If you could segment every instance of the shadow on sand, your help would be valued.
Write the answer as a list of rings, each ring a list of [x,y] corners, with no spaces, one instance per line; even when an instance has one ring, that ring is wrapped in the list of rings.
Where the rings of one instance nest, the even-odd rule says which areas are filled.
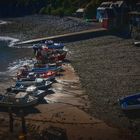
[[[124,111],[126,117],[128,117],[130,119],[136,119],[140,118],[140,110],[133,110],[129,111]]]
[[[40,112],[37,108],[33,107],[29,107],[27,108],[12,108],[11,111],[13,113],[17,116],[21,115],[20,114],[21,109],[23,111],[25,116],[29,114],[33,114],[40,113]],[[7,107],[8,108],[4,107],[6,108],[1,107],[0,110],[0,112],[7,113],[9,113],[9,108]]]

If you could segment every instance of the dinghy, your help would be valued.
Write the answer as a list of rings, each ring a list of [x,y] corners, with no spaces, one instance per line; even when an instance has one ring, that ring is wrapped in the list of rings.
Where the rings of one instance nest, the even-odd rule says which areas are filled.
[[[122,109],[125,110],[131,110],[140,109],[140,93],[132,95],[130,95],[123,98],[119,99],[119,103]]]
[[[63,68],[60,66],[56,66],[52,67],[46,66],[47,67],[39,68],[34,68],[30,71],[33,72],[38,73],[42,73],[50,71],[54,71],[57,72],[61,70]]]
[[[38,100],[39,99],[35,97],[28,94],[29,93],[23,92],[19,92],[18,94],[14,94],[14,93],[4,95],[0,95],[0,106],[2,107],[6,107],[21,108],[33,106],[36,104],[37,104]]]
[[[64,48],[64,44],[60,43],[55,43],[51,40],[47,40],[46,39],[45,44],[48,48],[49,49],[63,49]]]
[[[40,78],[38,78],[34,81],[17,81],[15,85],[16,86],[12,86],[8,89],[10,90],[11,88],[11,91],[15,92],[22,91],[26,91],[26,89],[30,86],[34,86],[38,88],[40,90],[48,90],[48,88],[50,88],[52,84],[52,82],[51,81],[47,81]]]

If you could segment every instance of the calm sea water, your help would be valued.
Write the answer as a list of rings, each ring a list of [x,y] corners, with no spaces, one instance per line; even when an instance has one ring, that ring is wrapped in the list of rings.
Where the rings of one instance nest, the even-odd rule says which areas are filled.
[[[8,43],[10,42],[0,41],[0,72],[5,72],[7,69],[10,63],[14,63],[13,62],[18,60],[21,59],[28,58],[32,56],[32,50],[28,48],[20,48],[8,47]]]

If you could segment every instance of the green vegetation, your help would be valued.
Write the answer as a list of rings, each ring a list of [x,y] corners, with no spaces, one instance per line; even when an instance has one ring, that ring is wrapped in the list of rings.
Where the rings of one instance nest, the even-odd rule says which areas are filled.
[[[58,15],[62,16],[64,15],[68,16],[66,15],[71,15],[79,8],[85,8],[86,12],[86,15],[89,15],[89,17],[94,17],[92,16],[96,14],[95,13],[97,6],[104,0],[48,0],[48,5],[47,5],[40,10],[40,13],[43,14],[47,14]]]
[[[0,3],[0,16],[19,16],[23,15],[39,13],[42,14],[47,14],[63,16],[64,15],[71,15],[79,8],[85,8],[86,10],[86,14],[90,17],[96,14],[95,13],[96,7],[104,0],[1,0]]]
[[[20,16],[30,14],[37,14],[35,13],[46,14],[57,15],[61,16],[66,15],[71,15],[79,8],[85,8],[85,14],[87,18],[95,17],[97,5],[98,7],[102,1],[108,1],[106,0],[1,0],[0,3],[0,16]],[[133,5],[135,3],[139,1],[137,0],[127,0],[126,2]]]

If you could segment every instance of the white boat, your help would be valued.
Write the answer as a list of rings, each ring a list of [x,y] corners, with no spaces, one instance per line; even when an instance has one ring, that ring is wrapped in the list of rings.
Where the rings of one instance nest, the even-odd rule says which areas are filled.
[[[8,89],[14,92],[24,91],[22,92],[26,91],[26,90],[29,86],[33,86],[38,88],[40,90],[48,90],[48,88],[50,88],[52,84],[52,82],[50,81],[44,80],[41,78],[36,78],[36,80],[34,81],[17,81],[15,86],[12,86],[9,88]]]
[[[35,86],[29,86],[26,90],[27,93],[33,96],[38,98],[38,100],[44,98],[45,95],[46,97],[47,92],[43,90],[37,90],[39,89]]]

